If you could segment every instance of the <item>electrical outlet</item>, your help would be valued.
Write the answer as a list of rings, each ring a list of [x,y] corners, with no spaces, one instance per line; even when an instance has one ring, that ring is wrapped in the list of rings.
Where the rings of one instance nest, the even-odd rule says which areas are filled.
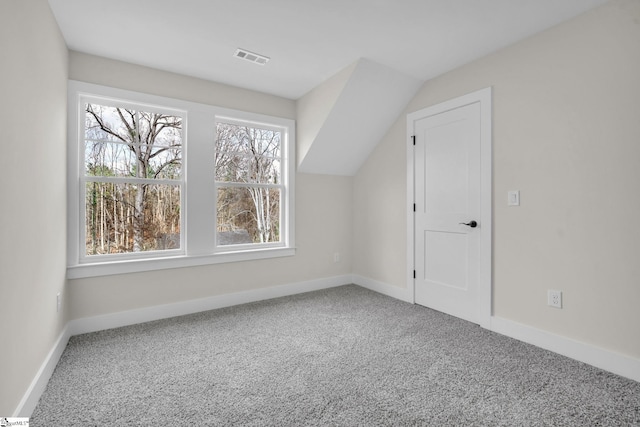
[[[562,308],[562,291],[556,290],[548,290],[548,305],[555,308]]]
[[[340,262],[340,254],[341,253],[337,252],[335,253],[334,254],[334,263],[336,263]]]
[[[61,294],[59,293],[57,293],[56,300],[56,304],[57,312],[60,312],[61,304]]]

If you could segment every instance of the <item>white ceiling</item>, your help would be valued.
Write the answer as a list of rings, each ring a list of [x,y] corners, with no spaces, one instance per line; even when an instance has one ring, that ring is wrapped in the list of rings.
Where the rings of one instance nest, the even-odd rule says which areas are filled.
[[[70,49],[273,94],[292,99],[297,99],[342,69],[360,58],[368,59],[419,80],[426,80],[561,22],[607,1],[604,0],[139,0],[48,0]],[[243,48],[270,57],[270,62],[265,67],[232,57],[237,48]]]

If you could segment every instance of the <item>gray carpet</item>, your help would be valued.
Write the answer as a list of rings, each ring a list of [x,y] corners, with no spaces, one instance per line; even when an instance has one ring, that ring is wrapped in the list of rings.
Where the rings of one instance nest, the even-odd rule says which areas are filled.
[[[119,425],[150,426],[216,426],[239,425],[262,426],[541,426],[607,426],[640,425],[640,384],[483,329],[472,324],[420,306],[414,306],[352,285],[326,290],[72,337],[30,421],[32,426],[96,426]]]

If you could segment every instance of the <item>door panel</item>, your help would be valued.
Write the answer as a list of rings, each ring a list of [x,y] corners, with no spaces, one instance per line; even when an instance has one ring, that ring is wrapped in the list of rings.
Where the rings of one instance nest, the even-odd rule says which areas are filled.
[[[424,280],[434,284],[466,290],[468,286],[468,282],[466,271],[468,269],[466,255],[468,251],[468,244],[466,236],[462,234],[428,230],[425,233],[425,257]]]
[[[461,121],[456,121],[431,128],[425,126],[423,137],[429,143],[425,145],[423,162],[425,173],[425,209],[427,213],[433,214],[457,212],[462,213],[467,211],[467,190],[468,177],[467,162],[468,164],[466,141],[462,139],[453,139],[449,136],[463,130],[465,123]]]
[[[415,188],[415,257],[414,264],[416,269],[415,292],[415,302],[476,323],[479,319],[478,298],[480,236],[479,229],[481,224],[474,228],[462,224],[480,220],[480,103],[471,104],[418,120],[415,124],[416,144],[414,154]]]

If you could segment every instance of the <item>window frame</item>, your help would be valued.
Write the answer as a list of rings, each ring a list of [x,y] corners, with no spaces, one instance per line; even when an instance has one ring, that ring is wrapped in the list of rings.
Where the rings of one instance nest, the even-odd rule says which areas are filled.
[[[79,264],[85,264],[107,262],[122,260],[167,257],[185,255],[185,238],[184,233],[180,232],[180,248],[174,249],[124,253],[87,255],[86,250],[80,250],[85,247],[86,235],[86,220],[85,185],[90,182],[105,182],[139,184],[145,183],[159,185],[179,185],[181,198],[180,203],[181,214],[180,219],[180,229],[185,230],[185,216],[181,213],[186,212],[185,195],[185,172],[187,168],[186,151],[188,145],[186,141],[187,119],[187,111],[163,106],[152,105],[99,96],[84,94],[79,94],[78,99],[78,109],[77,113],[78,121],[78,176],[79,182],[78,195],[80,202],[78,207],[81,220],[78,224],[78,240]],[[180,180],[152,179],[147,178],[143,179],[134,177],[128,178],[88,177],[84,172],[85,154],[83,149],[85,140],[84,135],[85,127],[83,123],[84,111],[83,106],[88,102],[111,107],[132,109],[138,112],[169,113],[181,117],[182,121],[182,160],[182,171]]]
[[[67,275],[70,279],[155,270],[290,256],[295,255],[295,199],[295,120],[236,110],[77,81],[68,80],[68,152],[67,156],[68,188],[68,214]],[[84,237],[85,206],[84,185],[84,103],[86,99],[109,102],[103,105],[125,105],[142,111],[146,108],[181,115],[183,120],[182,139],[181,229],[180,249],[163,250],[121,254],[86,255]],[[216,126],[218,121],[229,122],[233,122],[282,130],[282,187],[280,217],[280,242],[233,245],[217,245],[217,239],[215,163]]]
[[[287,130],[282,126],[275,126],[272,124],[241,120],[231,117],[226,117],[221,115],[216,116],[215,125],[217,130],[217,124],[221,123],[239,126],[245,126],[267,130],[276,131],[281,133],[280,159],[281,161],[280,172],[281,184],[257,183],[245,183],[233,181],[226,182],[222,181],[215,181],[215,189],[216,195],[219,188],[224,187],[249,188],[254,187],[260,187],[280,190],[280,203],[279,220],[280,224],[286,224],[287,211],[284,207],[287,197],[287,183],[289,182],[288,171],[286,167],[288,160],[287,156],[288,146]],[[220,246],[217,229],[215,242],[216,246],[216,252],[220,252],[241,251],[250,248],[277,248],[286,246],[288,227],[280,227],[280,241],[274,242],[221,245]]]

